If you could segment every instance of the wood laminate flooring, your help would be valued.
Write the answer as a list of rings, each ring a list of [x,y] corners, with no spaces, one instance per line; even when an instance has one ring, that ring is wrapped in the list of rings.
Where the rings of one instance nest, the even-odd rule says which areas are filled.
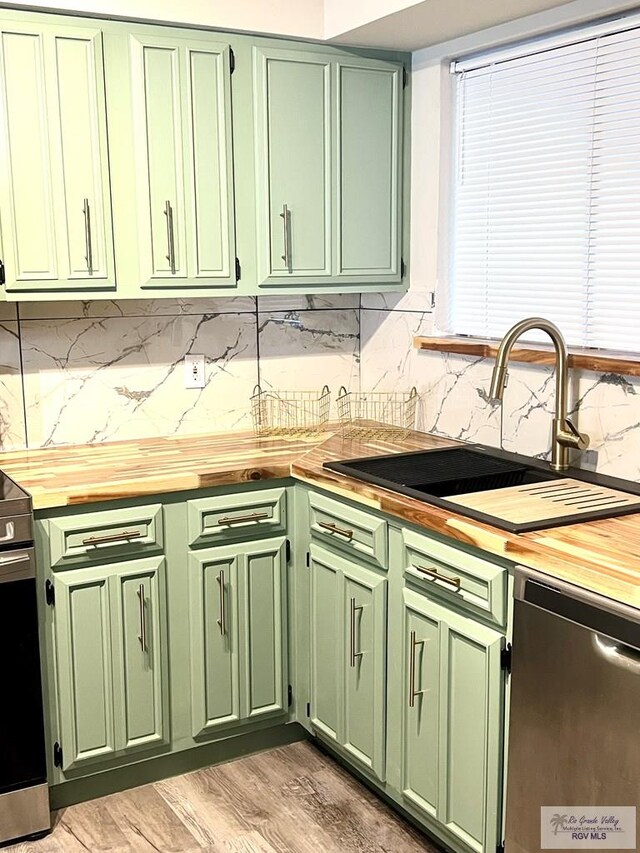
[[[63,809],[54,816],[55,824],[52,834],[38,842],[22,843],[4,849],[13,853],[131,853],[194,853],[207,850],[211,853],[419,853],[441,853],[338,764],[305,741]]]

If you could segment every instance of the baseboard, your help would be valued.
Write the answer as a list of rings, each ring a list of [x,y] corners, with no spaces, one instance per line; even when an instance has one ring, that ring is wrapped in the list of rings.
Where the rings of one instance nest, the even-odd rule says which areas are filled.
[[[229,761],[269,749],[308,739],[310,734],[298,723],[287,723],[205,744],[194,748],[156,757],[127,766],[94,774],[85,778],[73,780],[54,786],[50,790],[51,809],[57,810],[68,806],[167,778]]]

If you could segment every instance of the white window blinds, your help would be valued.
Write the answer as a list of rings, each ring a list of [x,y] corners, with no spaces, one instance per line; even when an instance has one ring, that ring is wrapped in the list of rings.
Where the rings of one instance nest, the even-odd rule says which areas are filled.
[[[452,332],[500,338],[512,323],[527,316],[540,315],[555,321],[571,344],[622,350],[640,350],[640,28],[602,35],[508,59],[468,70],[456,70],[458,107],[454,229],[449,324]]]

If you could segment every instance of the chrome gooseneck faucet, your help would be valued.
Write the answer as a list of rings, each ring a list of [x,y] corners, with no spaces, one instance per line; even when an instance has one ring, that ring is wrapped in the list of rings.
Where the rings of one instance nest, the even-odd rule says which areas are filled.
[[[511,351],[518,338],[529,330],[538,329],[547,333],[553,342],[556,355],[556,409],[552,427],[552,454],[551,467],[559,471],[567,469],[569,465],[569,448],[584,450],[589,446],[589,436],[579,432],[567,415],[568,379],[568,357],[566,343],[558,327],[553,323],[543,318],[536,317],[525,319],[514,325],[506,334],[500,344],[493,371],[489,395],[494,400],[498,402],[502,401],[507,380],[508,362]]]

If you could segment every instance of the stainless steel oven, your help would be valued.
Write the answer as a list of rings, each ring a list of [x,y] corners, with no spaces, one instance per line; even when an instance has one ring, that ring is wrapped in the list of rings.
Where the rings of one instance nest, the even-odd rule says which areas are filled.
[[[0,844],[25,837],[36,837],[50,831],[50,819],[46,764],[38,625],[35,562],[32,535],[31,499],[11,481],[0,473]]]

